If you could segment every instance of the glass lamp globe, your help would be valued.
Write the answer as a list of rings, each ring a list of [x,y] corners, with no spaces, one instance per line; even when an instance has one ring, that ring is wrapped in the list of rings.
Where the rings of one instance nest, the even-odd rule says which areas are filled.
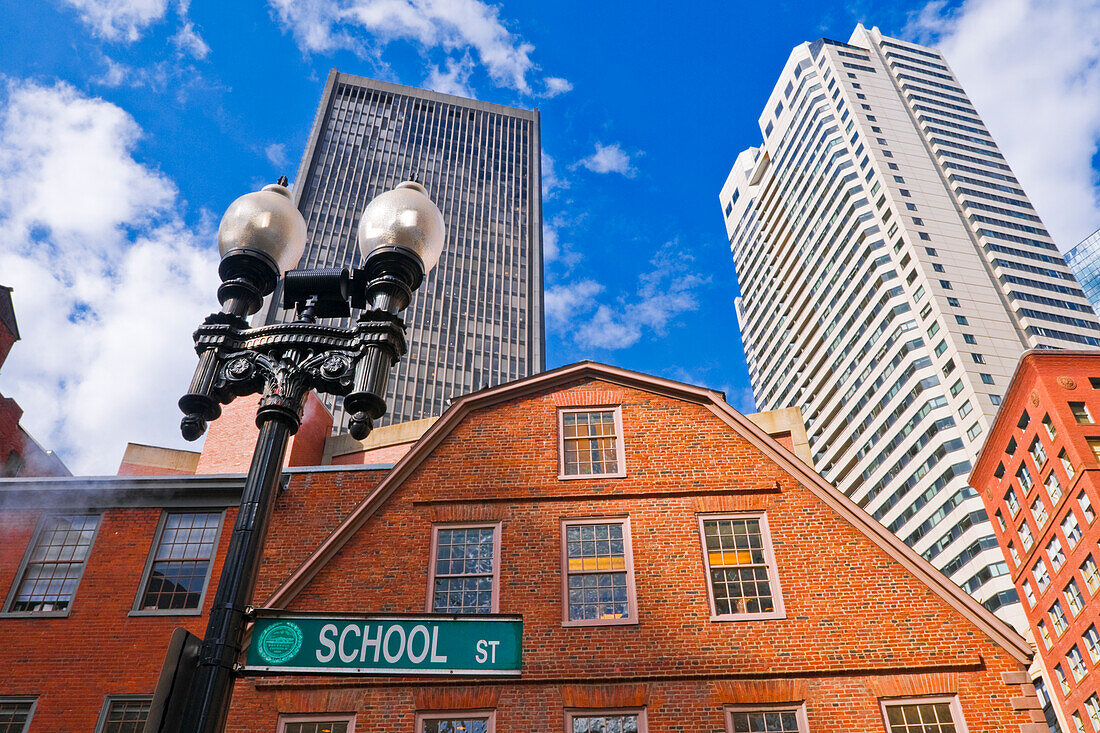
[[[306,242],[306,224],[301,214],[294,205],[290,191],[282,185],[271,184],[258,191],[243,195],[231,203],[222,218],[218,232],[219,253],[224,257],[229,252],[243,250],[262,253],[274,261],[281,275],[297,265],[304,251]]]
[[[422,261],[425,275],[431,271],[438,262],[445,243],[445,232],[442,214],[430,198],[425,187],[415,181],[405,181],[394,188],[377,196],[365,208],[361,216],[358,231],[358,245],[364,259],[369,259],[372,254],[380,250],[403,250],[416,255]]]

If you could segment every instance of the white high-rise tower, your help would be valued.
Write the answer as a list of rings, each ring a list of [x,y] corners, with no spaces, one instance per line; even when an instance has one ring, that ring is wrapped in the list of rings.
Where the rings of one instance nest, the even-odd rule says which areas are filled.
[[[979,497],[966,480],[1019,357],[1026,348],[1100,346],[1100,323],[1004,158],[942,56],[935,50],[888,37],[859,25],[848,43],[820,40],[795,47],[759,120],[764,143],[740,153],[720,195],[741,292],[736,306],[758,410],[796,405],[803,409],[816,468],[882,523],[989,608],[1018,624],[1022,620],[1012,582]]]

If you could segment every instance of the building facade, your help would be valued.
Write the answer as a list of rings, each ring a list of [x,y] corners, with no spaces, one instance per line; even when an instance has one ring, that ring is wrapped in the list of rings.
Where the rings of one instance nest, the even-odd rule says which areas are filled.
[[[739,154],[720,195],[741,293],[736,307],[758,410],[798,405],[805,416],[815,468],[872,516],[985,605],[1024,627],[1025,621],[980,498],[965,482],[1020,354],[1027,348],[1100,346],[1100,322],[941,53],[858,26],[848,43],[824,39],[795,48],[759,120],[764,142]]]
[[[1061,708],[1070,732],[1100,733],[1100,523],[1095,520],[1100,501],[1100,351],[1029,351],[1024,355],[1010,383],[1002,406],[969,480],[986,504],[1007,565],[1020,595],[1052,688],[1050,694]]]
[[[1065,254],[1065,258],[1089,300],[1094,310],[1100,307],[1100,229],[1098,229]]]
[[[53,452],[43,449],[19,423],[24,412],[15,400],[0,393],[0,477],[57,476],[71,475],[69,470]],[[12,288],[0,285],[0,367],[1,369],[15,343],[21,340],[11,294]]]
[[[500,674],[427,675],[415,668],[387,674],[244,674],[236,686],[227,730],[290,733],[397,731],[712,731],[940,733],[955,730],[1039,733],[1046,730],[1025,670],[1032,651],[1010,627],[951,583],[714,391],[585,362],[460,398],[393,467],[338,466],[288,469],[289,482],[278,498],[255,599],[265,614],[365,615],[432,624],[519,619],[523,663]],[[0,668],[20,671],[0,677],[0,708],[12,731],[93,730],[114,733],[144,715],[172,626],[201,631],[242,482],[241,476],[166,476],[0,483],[0,516],[7,540],[0,544],[0,587],[9,589],[0,622]],[[342,633],[334,649],[349,663],[366,660],[374,647],[399,657],[392,642]],[[31,580],[60,572],[62,563],[71,585],[38,588]],[[308,662],[291,643],[277,649],[291,669]],[[417,665],[427,657],[411,641],[405,654]],[[42,555],[42,547],[57,547],[65,559]]]
[[[452,398],[544,370],[540,144],[538,112],[490,104],[340,73],[334,69],[329,76],[293,189],[295,200],[307,223],[307,246],[299,267],[356,267],[360,262],[356,236],[360,212],[373,197],[412,177],[422,183],[442,212],[446,228],[446,246],[437,266],[425,279],[406,312],[408,353],[395,367],[385,396],[389,411],[377,424],[382,425],[439,416]],[[284,320],[288,314],[278,306],[278,291],[263,318],[268,323]],[[339,431],[346,421],[339,400],[325,397]]]

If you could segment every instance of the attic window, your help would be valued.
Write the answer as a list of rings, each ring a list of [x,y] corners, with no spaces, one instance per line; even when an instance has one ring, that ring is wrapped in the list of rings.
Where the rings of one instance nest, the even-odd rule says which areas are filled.
[[[625,459],[623,447],[621,406],[608,409],[571,409],[559,411],[559,478],[625,477]]]

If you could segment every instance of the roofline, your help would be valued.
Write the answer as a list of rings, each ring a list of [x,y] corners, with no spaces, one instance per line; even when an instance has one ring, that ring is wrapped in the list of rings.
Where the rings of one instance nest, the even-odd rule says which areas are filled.
[[[1039,359],[1062,357],[1100,357],[1100,349],[1076,349],[1072,350],[1031,348],[1023,352],[1015,367],[1009,382],[1002,396],[1002,402],[988,430],[987,437],[968,477],[968,484],[974,487],[969,478],[976,475],[983,469],[986,462],[992,459],[992,453],[987,457],[988,436],[994,435],[1008,414],[1009,397],[1016,391],[1019,382],[1023,380],[1025,371],[1030,368],[1032,362]]]
[[[331,71],[336,72],[338,82],[421,99],[439,102],[474,110],[505,115],[531,121],[537,121],[538,111],[495,103],[485,102],[470,98],[423,89],[346,73],[335,68]]]
[[[584,378],[594,378],[611,383],[655,393],[705,406],[785,470],[936,593],[940,598],[970,621],[1025,666],[1029,664],[1033,653],[1026,641],[1007,624],[977,602],[829,483],[732,407],[716,391],[590,361],[584,361],[461,397],[422,437],[368,496],[364,498],[306,560],[283,581],[263,604],[270,608],[285,608],[298,594],[470,412]]]

